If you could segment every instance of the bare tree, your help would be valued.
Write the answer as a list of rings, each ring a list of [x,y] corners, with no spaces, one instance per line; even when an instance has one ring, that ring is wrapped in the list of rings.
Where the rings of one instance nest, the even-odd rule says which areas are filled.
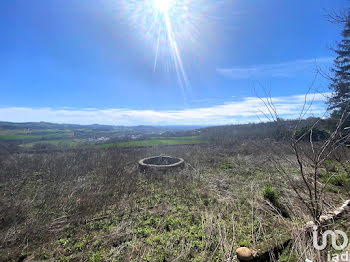
[[[308,104],[308,92],[305,96],[304,103],[300,112],[298,124],[295,125],[288,141],[288,146],[292,151],[297,163],[299,177],[302,182],[301,184],[293,178],[280,161],[273,156],[271,158],[278,172],[284,176],[288,180],[289,184],[300,200],[308,210],[315,224],[320,224],[320,218],[324,210],[326,201],[325,196],[325,189],[331,180],[336,174],[332,175],[325,183],[320,183],[320,172],[324,166],[326,160],[341,148],[347,152],[346,146],[350,139],[350,132],[344,133],[342,129],[349,116],[344,112],[335,124],[334,130],[329,134],[327,138],[321,141],[314,141],[314,135],[315,129],[323,118],[318,118],[307,128],[302,131],[300,127],[303,120],[311,111],[313,99]],[[270,119],[278,123],[279,118],[276,107],[273,102],[270,96],[266,98],[260,98],[263,102],[267,109],[267,114],[271,115]],[[289,159],[285,159],[291,163],[293,162]]]

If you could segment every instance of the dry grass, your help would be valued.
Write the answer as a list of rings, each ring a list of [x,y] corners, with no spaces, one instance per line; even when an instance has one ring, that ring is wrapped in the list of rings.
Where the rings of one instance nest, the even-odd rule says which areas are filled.
[[[40,260],[63,261],[235,261],[235,248],[241,246],[248,246],[256,252],[262,253],[274,245],[282,243],[297,231],[294,230],[310,218],[286,182],[275,169],[264,148],[271,145],[267,142],[247,141],[230,147],[202,145],[152,147],[148,148],[101,149],[33,154],[0,155],[0,186],[1,190],[0,211],[0,260],[17,260],[36,261]],[[187,164],[186,168],[182,171],[161,176],[152,176],[139,173],[136,163],[141,158],[160,154],[176,156],[184,158]],[[292,219],[283,218],[276,208],[263,198],[262,192],[267,182],[277,191],[281,203],[292,214]],[[329,201],[332,206],[341,201],[341,195],[333,194]],[[284,162],[285,167],[289,169],[291,175],[297,176],[290,162]],[[295,252],[300,252],[300,248],[294,247]]]

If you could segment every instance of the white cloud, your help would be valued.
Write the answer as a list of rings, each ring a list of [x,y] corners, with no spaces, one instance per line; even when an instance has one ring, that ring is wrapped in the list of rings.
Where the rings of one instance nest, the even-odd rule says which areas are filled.
[[[0,108],[0,121],[21,122],[35,122],[42,121],[58,123],[87,124],[129,125],[214,125],[238,123],[257,122],[259,118],[264,118],[263,112],[266,112],[266,108],[261,100],[255,97],[247,97],[240,101],[232,101],[219,105],[207,107],[178,110],[157,111],[153,110],[112,109],[77,109],[65,108],[61,109],[47,108],[38,108],[16,107]],[[298,117],[304,102],[305,95],[295,95],[283,97],[273,97],[272,100],[276,107],[280,117],[287,118],[294,118]],[[318,94],[309,94],[306,101],[311,102],[313,99],[312,113],[317,116],[321,116],[325,110],[325,106],[324,102],[329,93],[322,93]]]
[[[321,57],[316,59],[310,59],[296,60],[282,63],[272,64],[264,64],[248,67],[241,67],[221,68],[217,68],[218,73],[230,78],[239,79],[247,79],[269,77],[290,77],[294,76],[299,73],[307,71],[314,72],[316,67],[322,65],[331,64],[334,58],[330,57]]]

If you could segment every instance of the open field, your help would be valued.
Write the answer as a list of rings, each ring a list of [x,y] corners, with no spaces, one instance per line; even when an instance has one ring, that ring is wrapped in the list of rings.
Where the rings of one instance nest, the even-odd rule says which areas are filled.
[[[46,140],[50,139],[65,138],[69,138],[73,136],[73,133],[71,132],[51,132],[49,130],[47,134],[35,134],[31,133],[23,134],[25,133],[5,134],[0,134],[0,140],[14,140],[12,141],[21,140],[42,140],[46,139]]]
[[[12,143],[14,151],[31,150],[57,150],[84,148],[136,147],[141,146],[171,145],[186,144],[196,144],[205,142],[201,138],[198,131],[192,130],[188,127],[178,128],[180,127],[155,127],[147,126],[125,127],[103,126],[94,125],[90,126],[68,125],[62,125],[47,123],[12,123],[0,122],[0,144]]]
[[[187,137],[172,137],[162,138],[156,137],[151,139],[121,142],[113,143],[114,142],[108,143],[98,144],[90,143],[83,139],[66,139],[52,140],[24,143],[20,145],[20,148],[27,149],[34,149],[41,150],[45,145],[45,148],[50,147],[47,149],[76,149],[80,148],[84,149],[91,148],[102,148],[125,147],[138,147],[147,146],[170,145],[197,144],[207,143],[198,136],[189,136]]]
[[[49,140],[44,142],[47,145],[51,145],[55,148],[60,149],[72,149],[81,147],[85,145],[86,145],[86,141],[83,139],[59,139],[57,140]],[[40,146],[43,142],[41,141],[38,142],[24,143],[20,145],[21,147],[29,149],[35,149],[36,146]]]
[[[150,139],[147,140],[133,141],[114,143],[96,145],[95,147],[98,148],[122,147],[131,147],[148,146],[169,145],[193,144],[195,144],[205,143],[206,142],[202,140],[200,136],[189,136],[187,137],[173,137],[161,138],[157,137]]]
[[[228,147],[209,145],[156,146],[152,147],[85,149],[70,152],[26,153],[0,156],[0,187],[3,195],[0,201],[0,257],[5,261],[174,261],[236,261],[235,249],[240,246],[247,246],[260,254],[276,245],[284,242],[292,236],[295,228],[303,225],[310,217],[286,181],[275,169],[266,148],[272,145],[267,142],[244,141]],[[162,154],[183,157],[186,162],[185,170],[161,175],[140,173],[136,163],[141,158]],[[340,183],[335,179],[327,190],[327,200],[330,210],[343,202],[349,192],[345,185],[350,185],[348,176]],[[283,216],[265,197],[267,189],[275,193],[288,216]],[[298,170],[288,162],[282,162],[290,177],[297,178]],[[280,257],[280,261],[297,261],[294,253],[287,249],[285,254]],[[293,159],[292,154],[278,146],[272,151],[277,156],[283,154]],[[325,179],[329,174],[324,170]]]

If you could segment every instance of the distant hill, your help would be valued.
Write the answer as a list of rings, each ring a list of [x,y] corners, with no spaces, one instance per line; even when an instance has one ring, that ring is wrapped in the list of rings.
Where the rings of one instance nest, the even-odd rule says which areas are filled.
[[[139,132],[143,131],[148,133],[153,131],[155,132],[164,131],[181,130],[185,130],[198,129],[204,126],[149,126],[145,125],[133,126],[121,126],[103,125],[95,124],[89,125],[67,124],[61,124],[46,122],[25,122],[21,123],[7,122],[0,121],[0,129],[7,130],[24,130],[22,129],[35,130],[57,129],[61,130],[68,129],[72,130],[83,129],[90,129],[102,131],[103,130],[109,131],[112,130],[119,130],[123,131],[132,130],[136,130]]]

